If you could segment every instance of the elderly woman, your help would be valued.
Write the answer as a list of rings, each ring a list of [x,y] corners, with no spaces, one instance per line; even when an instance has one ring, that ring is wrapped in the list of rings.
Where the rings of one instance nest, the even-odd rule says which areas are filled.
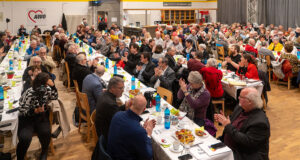
[[[26,90],[22,95],[19,101],[19,115],[18,136],[19,142],[17,146],[17,159],[23,160],[25,156],[32,139],[33,133],[37,134],[42,147],[42,150],[40,158],[41,160],[47,159],[47,154],[51,136],[51,132],[49,118],[49,108],[47,105],[50,100],[57,100],[58,96],[57,90],[53,82],[48,74],[42,72],[37,75],[33,80],[32,87]]]
[[[212,58],[211,58],[209,59],[208,59],[206,67],[201,69],[200,72],[203,76],[204,81],[205,79],[205,84],[210,93],[212,98],[222,98],[224,93],[221,82],[223,74],[222,71],[218,70],[217,67],[217,63],[216,59]]]
[[[271,40],[274,41],[269,45],[268,49],[272,51],[280,52],[282,50],[283,46],[280,42],[279,44],[279,37],[275,37]]]
[[[299,62],[296,55],[292,53],[293,51],[293,46],[294,48],[293,42],[289,41],[288,40],[285,44],[284,48],[285,52],[280,55],[280,59],[285,59],[289,61],[292,67],[292,72],[293,74],[297,74],[299,72],[299,68],[298,66]]]
[[[179,108],[182,111],[187,112],[187,117],[194,121],[194,122],[200,126],[204,126],[205,123],[204,120],[206,117],[206,112],[210,102],[210,94],[209,92],[204,85],[202,77],[200,73],[196,71],[191,71],[188,77],[189,84],[187,85],[183,79],[179,80],[180,89],[177,94],[178,99],[183,99],[183,100]]]

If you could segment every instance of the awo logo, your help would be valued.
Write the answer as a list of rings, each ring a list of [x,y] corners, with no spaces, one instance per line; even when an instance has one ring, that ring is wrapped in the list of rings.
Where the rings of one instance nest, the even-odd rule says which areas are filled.
[[[29,25],[45,25],[46,23],[46,18],[47,18],[45,9],[28,9],[27,14],[27,21]]]

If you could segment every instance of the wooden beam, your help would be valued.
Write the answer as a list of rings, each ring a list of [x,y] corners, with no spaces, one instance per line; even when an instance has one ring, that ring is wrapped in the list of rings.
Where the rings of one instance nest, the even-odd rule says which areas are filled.
[[[185,9],[181,8],[175,8],[161,9],[154,9],[156,8],[150,9],[147,8],[143,9],[138,8],[136,9],[122,9],[126,11],[127,10],[163,10],[161,11],[166,10],[217,10],[217,8],[183,8]]]

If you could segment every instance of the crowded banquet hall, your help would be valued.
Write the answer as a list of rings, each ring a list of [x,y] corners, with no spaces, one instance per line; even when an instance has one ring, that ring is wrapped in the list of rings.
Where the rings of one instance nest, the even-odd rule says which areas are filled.
[[[300,21],[300,0],[112,0],[64,0],[60,1],[48,0],[0,0],[0,160],[178,160],[295,160],[299,158],[300,142],[299,111],[294,108],[300,105]]]

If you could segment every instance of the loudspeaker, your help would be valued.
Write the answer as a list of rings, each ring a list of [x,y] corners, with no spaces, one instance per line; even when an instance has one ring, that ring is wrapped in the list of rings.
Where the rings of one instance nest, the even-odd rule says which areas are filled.
[[[6,18],[6,23],[9,23],[10,21],[10,19],[8,18]]]

